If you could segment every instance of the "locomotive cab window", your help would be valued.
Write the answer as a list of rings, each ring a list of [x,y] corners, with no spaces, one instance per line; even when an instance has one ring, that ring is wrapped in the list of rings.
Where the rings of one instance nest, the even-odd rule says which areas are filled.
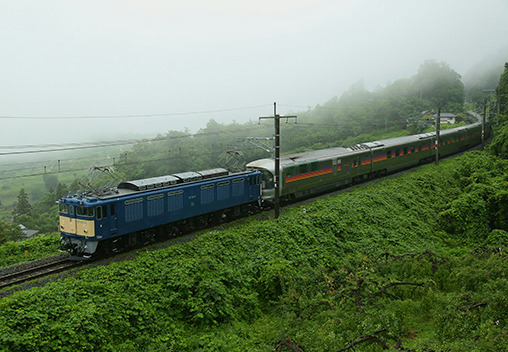
[[[88,217],[94,217],[94,208],[90,207],[82,207],[78,206],[76,210],[76,214],[79,216]]]
[[[64,204],[60,203],[59,206],[59,212],[68,214],[69,206],[66,204]]]

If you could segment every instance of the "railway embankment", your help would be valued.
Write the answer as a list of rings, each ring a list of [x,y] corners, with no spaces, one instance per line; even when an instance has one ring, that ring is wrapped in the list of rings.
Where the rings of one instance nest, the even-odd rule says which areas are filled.
[[[260,214],[207,231],[190,241],[158,250],[143,249],[131,260],[81,270],[72,277],[0,299],[0,348],[12,351],[40,350],[165,351],[270,351],[274,350],[337,351],[366,346],[395,349],[469,351],[501,350],[507,343],[508,289],[506,250],[508,246],[508,194],[507,161],[477,151],[456,158],[442,161],[439,166],[427,165],[393,179],[384,179],[338,195],[284,210],[277,221]]]

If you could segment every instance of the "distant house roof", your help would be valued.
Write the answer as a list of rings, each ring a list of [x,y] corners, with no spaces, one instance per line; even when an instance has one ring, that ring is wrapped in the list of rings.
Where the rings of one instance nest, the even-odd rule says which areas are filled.
[[[451,118],[449,119],[454,118],[455,118],[458,116],[452,113],[440,113],[440,118]],[[437,116],[437,114],[434,114],[433,117],[436,118]]]
[[[24,239],[27,239],[32,237],[38,234],[40,232],[37,230],[30,230],[26,228],[26,227],[21,224],[19,226],[20,230],[24,233]]]

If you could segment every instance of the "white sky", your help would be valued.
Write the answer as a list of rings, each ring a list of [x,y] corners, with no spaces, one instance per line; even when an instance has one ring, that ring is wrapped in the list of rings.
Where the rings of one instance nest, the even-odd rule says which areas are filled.
[[[0,116],[55,117],[158,114],[229,109],[264,105],[260,108],[221,113],[176,115],[158,118],[92,119],[0,119],[0,146],[94,140],[98,138],[118,139],[122,133],[163,133],[188,127],[194,132],[212,118],[220,122],[242,122],[271,114],[273,101],[279,102],[279,113],[304,110],[338,96],[352,84],[363,78],[370,90],[398,79],[413,76],[426,58],[445,62],[462,75],[474,65],[508,45],[508,0],[259,0],[247,2],[235,0],[43,0],[0,0]]]

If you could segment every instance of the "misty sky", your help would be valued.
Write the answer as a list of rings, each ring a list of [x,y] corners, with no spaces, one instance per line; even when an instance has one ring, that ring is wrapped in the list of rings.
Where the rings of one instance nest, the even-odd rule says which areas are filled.
[[[508,0],[430,0],[422,1],[400,0],[258,0],[249,2],[234,0],[81,0],[0,0],[0,117],[59,117],[170,114],[164,117],[128,117],[120,119],[0,119],[0,146],[94,140],[99,137],[121,138],[121,133],[162,133],[187,127],[194,132],[212,118],[220,122],[243,122],[273,113],[272,103],[278,101],[280,114],[305,110],[337,96],[361,78],[370,90],[396,80],[414,75],[425,59],[444,61],[461,74],[508,44]],[[175,114],[213,110],[235,110],[206,114]]]

